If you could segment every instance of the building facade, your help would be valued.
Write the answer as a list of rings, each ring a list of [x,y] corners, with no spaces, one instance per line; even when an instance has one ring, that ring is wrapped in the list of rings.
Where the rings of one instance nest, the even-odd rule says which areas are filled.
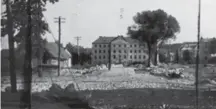
[[[145,62],[148,58],[148,56],[147,47],[145,43],[138,41],[140,40],[133,39],[129,37],[118,36],[116,37],[104,37],[100,36],[99,38],[92,43],[92,63],[95,64],[105,64],[109,63],[109,58],[111,59],[111,63],[119,63],[138,62]]]
[[[207,39],[201,38],[199,44],[200,45],[199,52],[199,56],[200,64],[208,64],[208,61],[211,55],[210,56],[209,49],[209,41],[212,39]],[[180,58],[183,58],[183,53],[186,49],[187,50],[191,53],[191,57],[192,57],[194,61],[196,61],[197,51],[197,43],[195,42],[191,43],[184,43],[179,49],[179,54]]]

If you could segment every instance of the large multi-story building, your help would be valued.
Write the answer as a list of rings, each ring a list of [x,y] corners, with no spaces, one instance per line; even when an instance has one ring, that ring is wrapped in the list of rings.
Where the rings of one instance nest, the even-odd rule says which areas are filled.
[[[95,64],[106,64],[110,61],[108,60],[111,59],[111,63],[116,63],[133,62],[143,62],[147,60],[148,58],[147,47],[145,43],[135,39],[133,39],[129,37],[118,36],[116,37],[108,37],[100,36],[99,38],[92,43],[92,63]]]

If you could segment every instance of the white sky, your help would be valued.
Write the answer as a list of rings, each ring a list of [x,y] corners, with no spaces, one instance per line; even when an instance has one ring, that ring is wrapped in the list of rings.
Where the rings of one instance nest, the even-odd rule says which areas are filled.
[[[181,27],[181,31],[177,38],[174,42],[195,41],[197,40],[197,18],[198,4],[198,0],[59,0],[59,2],[53,5],[51,4],[47,4],[47,10],[45,14],[47,20],[55,37],[58,38],[58,24],[54,22],[54,17],[62,16],[62,17],[66,18],[66,23],[62,24],[62,41],[64,45],[69,42],[76,44],[75,36],[81,36],[82,38],[79,44],[85,47],[91,47],[91,43],[99,37],[97,36],[116,36],[120,34],[125,35],[127,31],[127,27],[134,23],[132,17],[138,12],[145,10],[163,9],[169,14],[173,15],[179,22]],[[204,37],[216,37],[216,0],[202,0],[201,26],[201,35]],[[47,34],[46,36],[49,41],[54,41],[51,34]],[[123,13],[123,19],[120,19],[121,9],[122,8],[124,9]]]

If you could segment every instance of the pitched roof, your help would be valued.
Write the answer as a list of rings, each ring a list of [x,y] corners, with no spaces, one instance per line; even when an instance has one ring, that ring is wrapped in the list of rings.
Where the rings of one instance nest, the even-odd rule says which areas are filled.
[[[107,44],[111,42],[114,38],[117,38],[115,37],[109,37],[103,36],[99,36],[99,38],[92,43],[95,44]]]
[[[50,42],[46,44],[45,47],[46,51],[53,57],[51,58],[58,58],[58,44],[54,42]],[[71,55],[67,52],[65,51],[63,47],[61,47],[60,50],[60,59],[67,59],[71,57]]]
[[[103,36],[99,36],[99,38],[92,43],[95,44],[107,44],[114,40],[114,39],[118,37],[119,36],[115,37],[111,37]],[[130,37],[123,37],[127,42],[132,43],[137,43],[140,41],[135,39],[134,39]]]

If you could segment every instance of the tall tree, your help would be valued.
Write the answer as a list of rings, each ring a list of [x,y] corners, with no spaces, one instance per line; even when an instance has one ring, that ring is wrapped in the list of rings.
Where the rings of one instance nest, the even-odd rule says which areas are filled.
[[[2,7],[6,6],[6,10],[2,13],[1,26],[1,37],[9,36],[9,46],[10,66],[11,82],[12,90],[15,91],[16,91],[16,81],[15,64],[14,66],[15,60],[14,45],[14,41],[18,43],[18,44],[23,43],[25,46],[25,44],[24,40],[27,32],[28,23],[27,10],[26,12],[27,6],[27,0],[3,0],[2,3]],[[42,38],[41,36],[45,34],[47,32],[49,32],[48,25],[44,18],[43,12],[47,10],[46,9],[45,7],[48,1],[51,3],[52,3],[58,2],[58,0],[31,0],[31,18],[32,18],[31,22],[32,30],[31,34],[32,44],[38,44]],[[34,48],[33,51],[36,51]],[[40,53],[38,54],[41,54],[41,50]]]
[[[14,40],[13,36],[14,30],[13,31],[14,26],[13,23],[12,12],[11,14],[12,10],[10,5],[10,1],[8,0],[4,1],[4,2],[6,6],[6,9],[5,13],[8,13],[4,16],[7,17],[8,20],[7,21],[3,20],[2,21],[2,25],[1,25],[3,29],[0,31],[2,31],[3,36],[5,31],[5,34],[6,32],[8,36],[9,50],[9,55],[10,59],[9,57],[10,68],[9,66],[10,72],[10,78],[11,88],[11,92],[17,92],[16,80],[15,65],[14,47]],[[8,29],[4,30],[6,28]]]
[[[169,15],[164,11],[160,9],[151,11],[150,10],[141,12],[136,14],[133,18],[135,25],[129,26],[128,29],[128,35],[129,35],[133,38],[137,39],[143,42],[147,43],[149,54],[148,64],[149,68],[153,63],[153,65],[157,65],[158,60],[156,61],[154,60],[158,59],[155,57],[158,57],[158,50],[162,43],[168,39],[172,38],[175,39],[176,37],[176,33],[180,32],[180,27],[178,22],[175,17],[174,17],[171,15]]]

